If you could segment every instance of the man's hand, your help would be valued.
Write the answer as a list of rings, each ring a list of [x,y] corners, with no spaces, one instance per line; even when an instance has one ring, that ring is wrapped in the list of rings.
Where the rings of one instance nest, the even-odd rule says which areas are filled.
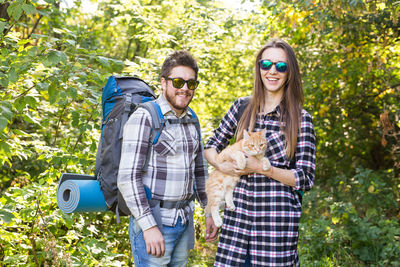
[[[217,236],[219,228],[215,225],[214,220],[213,221],[212,217],[208,217],[205,219],[206,227],[206,235],[205,239],[208,243],[209,242],[216,240],[218,235]]]
[[[165,252],[165,244],[164,239],[158,227],[156,226],[155,226],[148,229],[143,232],[145,243],[146,243],[147,253],[154,256],[159,257],[163,256]]]

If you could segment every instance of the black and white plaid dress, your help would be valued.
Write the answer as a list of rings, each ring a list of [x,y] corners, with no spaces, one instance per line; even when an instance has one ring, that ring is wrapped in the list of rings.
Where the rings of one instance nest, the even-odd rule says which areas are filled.
[[[243,266],[247,255],[250,255],[251,266],[299,266],[299,260],[297,252],[298,234],[299,223],[301,214],[301,196],[296,190],[306,191],[311,189],[314,183],[315,163],[315,136],[311,117],[306,111],[302,111],[301,129],[298,137],[295,155],[292,160],[288,160],[285,155],[285,137],[280,128],[280,111],[278,106],[275,110],[267,114],[257,116],[256,132],[266,128],[267,132],[268,147],[266,155],[274,167],[294,170],[296,186],[292,187],[283,184],[275,180],[259,174],[244,175],[234,190],[234,203],[236,207],[235,211],[225,210],[224,217],[224,223],[221,229],[216,259],[214,266]],[[238,111],[240,104],[244,102],[244,97],[235,101],[204,148],[214,148],[219,152],[228,145],[229,141],[234,135],[238,121]]]

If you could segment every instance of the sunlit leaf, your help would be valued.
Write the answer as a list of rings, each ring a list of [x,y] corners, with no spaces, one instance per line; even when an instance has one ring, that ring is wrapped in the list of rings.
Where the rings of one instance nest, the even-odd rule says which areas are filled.
[[[7,25],[7,23],[3,21],[0,21],[0,33],[3,33],[4,30],[6,25]]]
[[[5,117],[1,116],[0,117],[0,132],[3,132],[6,127],[7,127],[8,123],[8,121]]]
[[[31,4],[24,4],[23,3],[22,8],[25,12],[25,13],[29,15],[30,14],[36,13],[36,8]]]

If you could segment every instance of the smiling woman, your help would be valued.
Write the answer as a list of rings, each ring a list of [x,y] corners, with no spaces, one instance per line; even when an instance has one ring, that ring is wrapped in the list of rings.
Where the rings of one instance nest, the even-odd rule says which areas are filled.
[[[273,110],[281,101],[284,91],[283,87],[287,80],[287,61],[288,61],[286,53],[283,49],[279,48],[268,48],[262,53],[261,60],[259,60],[260,75],[265,91],[265,105],[263,109],[263,113],[265,114],[268,112]]]
[[[239,98],[233,104],[206,145],[205,155],[210,164],[223,173],[230,175],[244,175],[235,188],[233,195],[235,210],[226,209],[222,227],[214,266],[292,266],[299,266],[299,259],[297,248],[302,199],[302,191],[310,190],[314,184],[315,162],[315,138],[311,116],[302,108],[303,94],[298,64],[293,49],[285,42],[279,39],[273,39],[260,49],[256,57],[253,94],[247,98]],[[272,167],[264,170],[261,160],[248,155],[245,170],[239,170],[230,162],[221,163],[216,160],[218,153],[227,146],[236,132],[236,140],[241,140],[246,129],[252,131],[265,133],[268,148],[264,155],[270,162]],[[242,115],[238,112],[242,106],[246,107]]]

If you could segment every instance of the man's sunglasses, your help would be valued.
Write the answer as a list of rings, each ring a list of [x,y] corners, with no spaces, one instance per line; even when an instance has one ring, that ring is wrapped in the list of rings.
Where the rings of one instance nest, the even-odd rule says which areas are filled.
[[[287,70],[288,66],[286,62],[278,61],[279,62],[274,62],[264,59],[266,60],[259,60],[259,67],[263,70],[270,70],[274,64],[275,66],[277,71],[283,73],[285,73]]]
[[[194,90],[198,87],[199,83],[199,81],[193,79],[187,80],[185,80],[181,78],[171,78],[165,77],[166,80],[170,80],[172,81],[172,85],[176,88],[179,89],[183,87],[186,82],[187,84],[188,89],[193,90]]]

